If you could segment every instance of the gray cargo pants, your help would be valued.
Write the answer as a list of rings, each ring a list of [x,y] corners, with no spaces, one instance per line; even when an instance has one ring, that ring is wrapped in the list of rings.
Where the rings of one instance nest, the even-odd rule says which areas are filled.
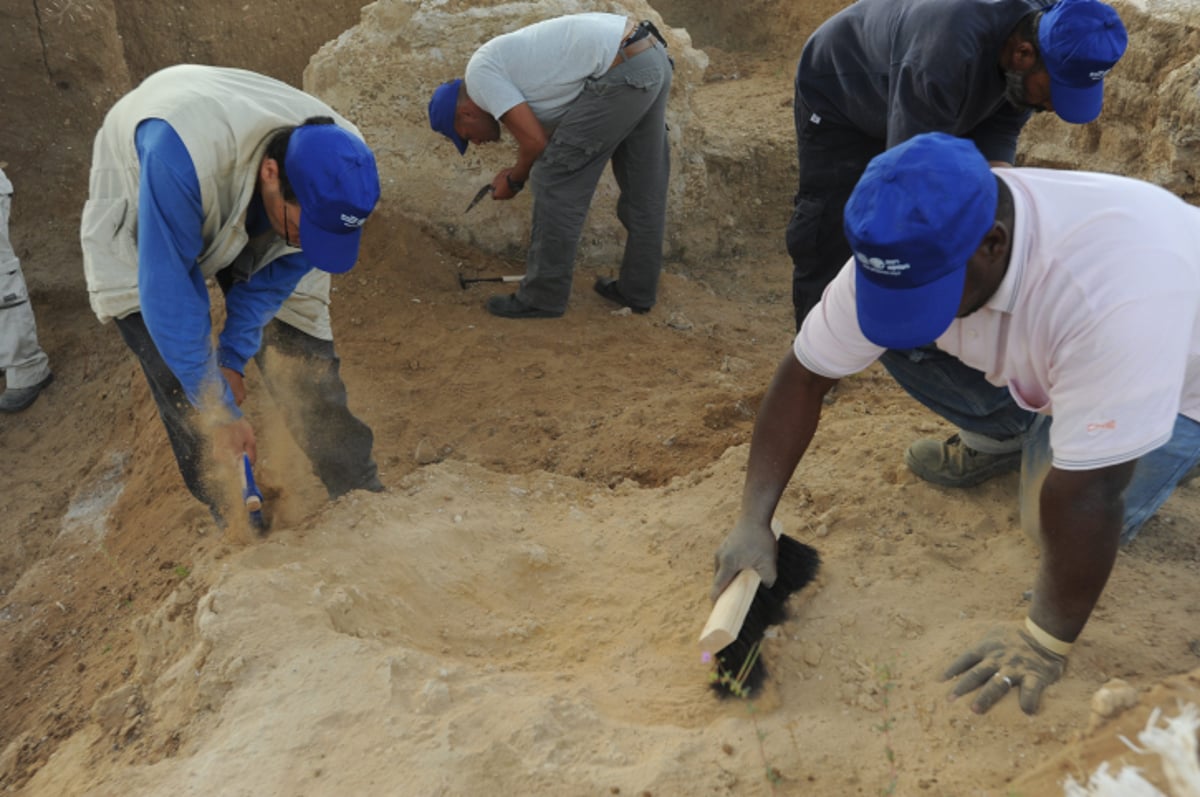
[[[0,368],[5,374],[7,387],[14,389],[27,388],[38,384],[50,374],[49,359],[38,343],[35,319],[19,260],[10,243],[8,229],[12,195],[0,194]]]
[[[525,275],[516,294],[522,302],[545,310],[564,312],[568,303],[576,254],[593,194],[609,159],[621,193],[616,212],[628,235],[619,276],[618,290],[633,305],[647,308],[654,305],[661,268],[669,169],[669,147],[665,118],[673,69],[663,45],[657,43],[586,83],[581,95],[572,103],[531,172],[534,200],[531,236]]]

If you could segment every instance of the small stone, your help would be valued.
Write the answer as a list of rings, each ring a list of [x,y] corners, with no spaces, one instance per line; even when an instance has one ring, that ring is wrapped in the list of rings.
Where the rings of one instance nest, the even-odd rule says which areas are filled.
[[[680,313],[676,312],[670,315],[667,321],[667,326],[673,329],[681,331],[686,331],[693,328],[693,323]]]
[[[436,447],[431,444],[426,439],[422,439],[418,444],[414,452],[414,461],[420,466],[430,465],[440,461],[441,457]]]
[[[1092,712],[1102,718],[1110,718],[1137,704],[1139,700],[1138,690],[1122,679],[1114,678],[1103,685],[1093,696],[1091,702]]]

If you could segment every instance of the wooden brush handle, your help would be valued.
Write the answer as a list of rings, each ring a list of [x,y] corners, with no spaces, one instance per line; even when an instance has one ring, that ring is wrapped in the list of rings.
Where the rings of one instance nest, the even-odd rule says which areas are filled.
[[[739,633],[754,597],[761,582],[761,578],[755,570],[741,570],[718,598],[700,635],[699,644],[701,652],[715,654],[733,642]]]
[[[700,652],[713,654],[726,647],[737,638],[761,581],[761,577],[751,568],[739,572],[717,599],[699,638]],[[770,527],[777,538],[782,534],[782,528],[778,521],[773,519]]]

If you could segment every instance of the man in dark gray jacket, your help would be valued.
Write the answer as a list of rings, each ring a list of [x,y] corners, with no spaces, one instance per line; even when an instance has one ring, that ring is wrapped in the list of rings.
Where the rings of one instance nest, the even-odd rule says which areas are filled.
[[[859,0],[823,23],[805,44],[797,70],[794,107],[800,180],[785,240],[793,262],[793,300],[797,329],[851,253],[843,231],[843,210],[851,192],[870,160],[881,152],[924,132],[942,132],[970,139],[993,166],[1013,165],[1019,132],[1033,112],[1052,110],[1065,121],[1082,125],[1100,114],[1105,76],[1125,52],[1126,32],[1116,10],[1096,0]],[[1009,402],[1004,388],[991,387],[995,400],[979,405],[976,415],[951,417],[943,407],[931,407],[958,424],[961,431],[948,440],[920,439],[907,450],[906,463],[919,477],[942,486],[967,487],[1019,467],[1021,441],[1034,416]],[[930,395],[930,384],[978,386],[973,395],[989,395],[983,374],[934,348],[887,352],[880,361],[910,393]]]

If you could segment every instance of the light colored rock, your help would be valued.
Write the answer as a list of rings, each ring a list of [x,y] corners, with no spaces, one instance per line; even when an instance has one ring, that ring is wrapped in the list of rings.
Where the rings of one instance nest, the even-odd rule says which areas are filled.
[[[383,202],[391,209],[450,238],[508,256],[524,254],[530,223],[530,200],[526,195],[508,203],[483,203],[466,217],[463,211],[475,191],[501,169],[512,165],[516,148],[506,132],[500,142],[482,147],[470,146],[464,157],[428,125],[427,104],[433,90],[444,81],[461,76],[471,55],[480,44],[505,32],[555,16],[590,11],[605,11],[653,21],[667,39],[676,66],[668,115],[673,162],[668,218],[677,220],[669,227],[667,249],[678,249],[683,242],[682,209],[704,203],[707,179],[704,161],[684,158],[683,153],[697,149],[702,133],[692,123],[691,96],[707,65],[707,55],[693,48],[687,30],[671,28],[649,5],[638,0],[619,0],[598,4],[578,0],[550,0],[481,6],[435,0],[378,0],[364,9],[361,23],[321,48],[304,72],[304,86],[357,123],[376,153],[383,179]],[[609,170],[597,190],[579,251],[580,260],[611,264],[619,262],[625,236],[615,213],[617,186]]]
[[[1134,706],[1139,702],[1138,690],[1120,678],[1114,678],[1105,683],[1093,696],[1091,702],[1091,710],[1096,716],[1107,719],[1115,716],[1125,710]]]
[[[1018,161],[1021,165],[1076,169],[1115,173],[1156,183],[1194,203],[1200,201],[1200,61],[1195,45],[1200,35],[1200,6],[1192,2],[1164,0],[1118,1],[1114,2],[1129,32],[1128,50],[1106,81],[1105,105],[1099,120],[1087,125],[1068,125],[1049,113],[1037,115],[1027,126],[1019,146]]]

